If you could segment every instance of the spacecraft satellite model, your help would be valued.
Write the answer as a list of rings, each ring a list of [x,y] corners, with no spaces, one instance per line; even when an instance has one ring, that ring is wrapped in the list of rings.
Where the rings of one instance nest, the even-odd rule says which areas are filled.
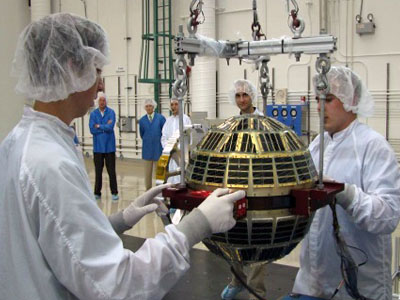
[[[318,55],[316,62],[318,96],[322,99],[321,106],[322,114],[324,109],[324,100],[329,90],[329,86],[326,75],[330,68],[329,54],[336,50],[336,38],[330,35],[303,37],[304,21],[298,17],[298,7],[296,1],[292,0],[295,7],[289,14],[289,27],[294,34],[293,38],[266,39],[257,18],[256,1],[253,1],[252,41],[218,41],[195,34],[201,21],[203,0],[192,0],[190,7],[190,16],[187,26],[189,36],[185,38],[182,25],[175,39],[175,80],[173,91],[179,102],[180,110],[180,131],[164,150],[157,167],[157,176],[159,180],[168,177],[168,163],[173,154],[179,154],[180,174],[180,184],[173,188],[165,189],[162,195],[168,199],[171,206],[182,210],[184,214],[200,204],[211,191],[219,187],[227,187],[233,190],[246,190],[246,198],[237,204],[236,213],[238,220],[236,226],[226,233],[216,234],[203,241],[211,251],[231,261],[246,264],[276,260],[286,255],[296,246],[306,233],[311,222],[315,210],[334,201],[335,194],[343,190],[343,184],[323,183],[323,157],[320,158],[320,171],[316,171],[308,149],[290,128],[271,118],[253,115],[241,115],[230,118],[215,128],[211,128],[192,152],[187,166],[185,166],[185,146],[184,137],[183,114],[183,99],[187,89],[187,56],[190,65],[194,65],[196,56],[212,56],[226,59],[229,64],[229,59],[236,59],[250,61],[259,69],[259,79],[264,109],[270,87],[268,65],[271,55],[292,54],[298,61],[303,54]],[[319,129],[323,130],[323,117]]]
[[[276,260],[285,256],[301,241],[307,231],[315,210],[333,201],[335,194],[343,189],[343,185],[336,183],[325,184],[322,190],[316,187],[317,174],[308,149],[293,131],[283,124],[272,118],[246,114],[230,118],[215,128],[211,128],[191,153],[185,172],[185,187],[178,186],[164,190],[163,194],[169,201],[171,207],[182,209],[185,213],[197,206],[216,188],[227,187],[233,190],[246,190],[246,199],[238,203],[236,209],[237,223],[232,229],[224,233],[215,234],[203,241],[210,251],[231,261],[246,264]]]

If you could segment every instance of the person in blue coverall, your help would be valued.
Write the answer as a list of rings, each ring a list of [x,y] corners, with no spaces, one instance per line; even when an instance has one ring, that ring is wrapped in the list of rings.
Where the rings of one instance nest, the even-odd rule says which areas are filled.
[[[102,180],[102,173],[105,162],[109,177],[112,200],[119,200],[115,166],[115,156],[116,148],[114,131],[115,119],[115,114],[114,110],[108,107],[105,93],[99,92],[97,97],[98,103],[98,108],[91,112],[89,122],[90,131],[93,135],[93,145],[95,172],[95,182],[94,193],[97,200],[101,198]]]
[[[145,185],[147,191],[152,187],[153,170],[162,153],[163,149],[161,143],[162,129],[166,121],[165,117],[158,113],[154,112],[154,110],[157,106],[157,103],[152,99],[146,99],[144,102],[144,107],[146,111],[146,115],[141,118],[139,122],[140,130],[140,135],[143,141],[142,144],[142,158],[145,164]]]

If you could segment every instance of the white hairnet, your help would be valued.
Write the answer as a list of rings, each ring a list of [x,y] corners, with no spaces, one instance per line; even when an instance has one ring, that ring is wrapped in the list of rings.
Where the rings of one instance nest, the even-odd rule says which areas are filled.
[[[19,77],[16,87],[16,92],[26,95],[29,99],[49,102],[64,99],[74,92],[86,91],[96,82],[97,76],[96,69],[101,69],[108,61],[108,44],[104,30],[98,24],[78,16],[67,13],[60,13],[47,16],[30,24],[20,34],[13,63],[12,75]]]
[[[154,108],[154,110],[157,106],[156,100],[155,102],[153,99],[145,99],[144,102],[143,106],[150,105],[152,105]]]
[[[330,92],[328,93],[335,95],[343,104],[344,109],[349,112],[350,111],[362,117],[368,117],[373,115],[374,109],[374,100],[358,75],[348,68],[341,66],[337,67],[331,67],[331,68],[327,75],[328,81],[330,85]],[[317,75],[313,77],[314,89],[316,85]]]
[[[97,96],[96,100],[97,102],[100,98],[104,98],[107,102],[107,97],[105,93],[101,91],[97,93]]]
[[[179,102],[179,101],[177,97],[173,97],[170,99],[170,103],[173,101]]]
[[[236,94],[239,93],[245,93],[249,95],[253,104],[257,97],[257,90],[256,88],[250,81],[241,79],[239,80],[234,81],[232,89],[229,91],[228,96],[229,101],[233,104],[236,105]]]

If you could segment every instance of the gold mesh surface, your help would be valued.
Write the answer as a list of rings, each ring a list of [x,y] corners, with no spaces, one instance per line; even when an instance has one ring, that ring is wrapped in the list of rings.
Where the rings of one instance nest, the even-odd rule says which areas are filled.
[[[242,115],[230,118],[215,128],[210,129],[192,153],[187,168],[186,181],[190,188],[212,190],[218,187],[227,187],[235,189],[246,189],[249,196],[268,196],[288,194],[289,190],[294,187],[311,187],[317,174],[308,149],[292,130],[281,123],[272,118],[255,115]]]

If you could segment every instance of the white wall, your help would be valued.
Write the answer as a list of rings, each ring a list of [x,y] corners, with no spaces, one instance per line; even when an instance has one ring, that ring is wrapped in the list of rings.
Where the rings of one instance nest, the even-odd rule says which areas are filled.
[[[3,0],[0,12],[0,47],[1,51],[0,58],[0,87],[1,95],[0,124],[0,142],[7,134],[13,128],[20,118],[24,101],[22,97],[15,95],[14,88],[16,82],[15,78],[11,78],[10,74],[11,68],[11,63],[13,58],[19,32],[30,22],[30,13],[27,0]]]
[[[374,117],[365,121],[385,136],[386,132],[386,64],[390,63],[390,105],[389,138],[396,151],[400,153],[400,131],[396,130],[400,122],[399,114],[400,80],[400,41],[395,38],[397,34],[396,15],[400,8],[400,2],[396,0],[375,1],[371,0],[364,0],[363,17],[365,21],[368,13],[374,13],[376,28],[375,34],[360,36],[355,33],[355,15],[359,13],[361,0],[328,0],[329,32],[338,38],[338,51],[332,55],[332,62],[339,64],[347,64],[359,73],[375,97],[376,103],[376,112]],[[126,86],[134,87],[134,77],[138,75],[140,58],[142,13],[141,0],[86,0],[88,18],[101,24],[108,33],[111,50],[111,63],[102,70],[106,80],[106,91],[109,96],[109,105],[117,111],[118,76],[120,76],[120,88],[121,114],[140,117],[144,112],[141,105],[144,98],[153,96],[153,86],[149,84],[138,84],[136,97],[133,89],[126,91]],[[29,11],[26,0],[6,0],[6,9],[2,9],[1,18],[0,40],[2,47],[1,59],[2,63],[1,84],[4,99],[7,99],[7,110],[2,110],[0,121],[0,140],[11,129],[20,117],[22,105],[13,92],[15,81],[9,77],[9,72],[18,32],[29,22]],[[230,40],[245,39],[250,40],[252,19],[251,0],[216,0],[217,39]],[[310,67],[313,75],[314,69],[315,57],[302,56],[300,62],[295,62],[295,58],[283,55],[271,57],[269,69],[275,71],[275,88],[288,88],[289,102],[295,102],[307,92],[307,68]],[[221,104],[219,108],[220,118],[225,118],[237,113],[237,108],[227,102],[227,93],[233,80],[243,77],[246,69],[247,77],[257,85],[258,75],[251,65],[232,60],[228,67],[225,60],[219,59],[217,63],[218,81],[218,91],[216,97]],[[263,30],[268,38],[277,38],[285,35],[292,36],[287,24],[286,1],[258,1],[258,17]],[[319,0],[299,1],[300,8],[299,15],[307,23],[303,36],[319,34]],[[179,24],[183,24],[187,36],[186,25],[190,1],[172,0],[172,31],[176,34]],[[66,11],[84,15],[83,3],[79,0],[52,0],[52,12]],[[120,134],[126,145],[135,146],[136,134]],[[312,103],[312,130],[317,128],[317,116],[314,103]],[[87,116],[83,122],[85,140],[91,143],[91,137],[87,129]],[[165,95],[163,99],[163,113],[168,115],[168,99]],[[83,133],[81,123],[78,119],[77,124],[79,134]],[[130,36],[131,40],[127,42],[125,36]],[[192,72],[196,72],[195,65]],[[118,68],[123,70],[117,73]]]

